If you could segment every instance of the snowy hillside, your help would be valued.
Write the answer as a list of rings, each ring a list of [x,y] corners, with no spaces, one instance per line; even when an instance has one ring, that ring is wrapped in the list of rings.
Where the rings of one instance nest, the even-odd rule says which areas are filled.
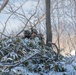
[[[44,45],[39,39],[40,38],[35,38],[34,40],[28,39],[27,38],[23,39],[18,37],[13,37],[15,38],[7,38],[0,40],[0,75],[76,75],[76,58],[75,56],[71,57],[65,57],[59,54],[58,59],[58,61],[55,61],[56,56],[56,52],[54,52],[52,48]]]

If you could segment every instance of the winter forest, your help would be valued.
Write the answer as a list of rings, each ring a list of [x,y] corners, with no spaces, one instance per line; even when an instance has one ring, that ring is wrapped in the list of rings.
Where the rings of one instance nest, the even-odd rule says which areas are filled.
[[[76,75],[76,0],[0,0],[0,75]]]

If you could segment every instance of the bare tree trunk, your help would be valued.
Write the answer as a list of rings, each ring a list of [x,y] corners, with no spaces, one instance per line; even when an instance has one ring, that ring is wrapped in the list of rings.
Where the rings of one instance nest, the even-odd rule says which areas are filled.
[[[51,46],[52,47],[50,43],[48,42],[52,42],[52,30],[51,25],[50,12],[50,4],[51,4],[50,0],[46,0],[45,4],[46,2],[46,45]]]

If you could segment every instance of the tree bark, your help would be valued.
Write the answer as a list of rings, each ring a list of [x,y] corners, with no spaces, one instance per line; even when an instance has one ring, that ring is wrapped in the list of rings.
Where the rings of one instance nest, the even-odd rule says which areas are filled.
[[[45,0],[46,6],[46,44],[47,46],[51,46],[52,48],[52,45],[48,42],[52,42],[52,29],[51,24],[50,11],[50,4],[51,4],[50,0]]]

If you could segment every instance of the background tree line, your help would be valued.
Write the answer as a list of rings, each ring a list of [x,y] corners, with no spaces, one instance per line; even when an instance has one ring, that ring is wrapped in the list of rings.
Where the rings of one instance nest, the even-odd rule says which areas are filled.
[[[76,1],[74,0],[55,0],[57,1],[53,0],[36,0],[38,1],[32,0],[33,1],[37,3],[33,6],[35,8],[31,9],[30,8],[30,12],[25,10],[24,5],[27,5],[25,4],[31,0],[23,0],[18,2],[19,4],[18,6],[14,4],[9,0],[9,1],[6,7],[5,6],[5,10],[4,8],[1,13],[9,14],[8,18],[6,20],[4,24],[1,20],[1,23],[0,23],[3,27],[3,29],[1,29],[1,38],[5,36],[6,37],[11,36],[15,36],[22,35],[19,33],[21,33],[26,29],[30,29],[32,27],[36,28],[39,31],[37,32],[42,32],[43,35],[44,33],[44,37],[46,37],[47,42],[46,41],[47,45],[51,45],[49,44],[48,43],[49,42],[53,42],[57,44],[58,48],[63,52],[68,53],[72,50],[76,50],[76,21],[75,23],[76,17]],[[17,31],[12,30],[10,26],[10,30],[12,32],[9,32],[9,28],[8,30],[7,26],[10,25],[9,22],[14,20],[14,19],[18,21],[19,21],[20,25],[17,29]],[[28,13],[29,16],[27,16]],[[26,13],[27,11],[27,14]]]

